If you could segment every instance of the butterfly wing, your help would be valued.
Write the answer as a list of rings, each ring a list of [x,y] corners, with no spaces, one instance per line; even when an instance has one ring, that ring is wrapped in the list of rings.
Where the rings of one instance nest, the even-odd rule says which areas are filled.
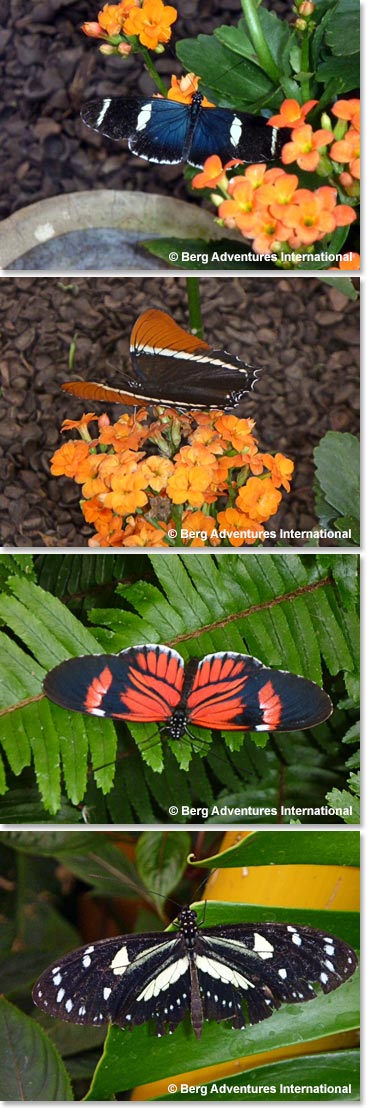
[[[69,1022],[96,1025],[111,1021],[124,1029],[133,1027],[152,1019],[156,1020],[158,1035],[168,1029],[173,1030],[185,1016],[189,1008],[189,962],[179,935],[147,933],[129,937],[121,936],[97,942],[81,948],[61,958],[58,963],[45,971],[33,989],[33,1001],[49,1015]],[[173,1010],[168,1009],[174,1003]]]
[[[169,315],[161,310],[149,309],[138,318],[132,330],[130,344],[131,357],[137,375],[142,374],[144,381],[144,393],[149,395],[149,388],[156,399],[158,392],[163,403],[172,403],[182,407],[212,407],[235,406],[241,397],[253,387],[258,370],[225,351],[212,349],[206,342],[187,332],[173,321]]]
[[[314,985],[319,985],[325,994],[336,989],[354,973],[358,962],[355,953],[343,940],[313,928],[273,923],[215,927],[198,933],[198,951],[196,962],[201,992],[204,998],[204,1018],[220,1020],[231,1017],[235,1027],[243,1027],[246,1023],[255,1024],[270,1016],[283,1003],[299,1003],[316,997]]]
[[[183,153],[188,141],[191,125],[190,107],[184,104],[157,97],[142,99],[115,98],[91,101],[86,104],[81,113],[83,121],[91,128],[115,140],[127,139],[129,148],[134,154],[149,161],[164,164],[177,164],[184,160]]]
[[[187,700],[187,712],[190,722],[199,726],[222,730],[290,731],[315,726],[328,718],[332,710],[330,698],[317,684],[302,677],[285,671],[267,668],[257,659],[250,656],[226,652],[207,655],[199,664]]]
[[[120,403],[129,406],[135,406],[141,398],[122,390],[107,386],[97,382],[89,381],[76,381],[61,384],[63,391],[87,400],[91,399],[106,402]]]
[[[184,667],[182,658],[177,652],[164,646],[149,644],[127,649],[116,655],[111,654],[89,655],[70,659],[62,663],[49,672],[44,681],[44,693],[53,701],[65,708],[94,715],[140,722],[167,721],[180,701],[184,677]]]
[[[193,166],[202,167],[207,157],[216,153],[224,163],[234,157],[246,163],[256,163],[274,161],[280,154],[282,146],[290,137],[290,132],[286,129],[279,130],[269,126],[264,118],[223,108],[202,108],[195,129],[188,160]]]

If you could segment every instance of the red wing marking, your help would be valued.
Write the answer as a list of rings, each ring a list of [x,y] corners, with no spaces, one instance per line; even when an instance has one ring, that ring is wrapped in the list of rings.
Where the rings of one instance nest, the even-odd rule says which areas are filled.
[[[193,354],[207,352],[211,349],[207,343],[186,331],[173,321],[169,315],[161,310],[149,309],[137,319],[132,329],[130,340],[130,350],[135,353],[142,352],[147,349],[158,353],[167,350],[172,351],[173,355],[179,353]]]
[[[230,658],[213,657],[203,664],[198,670],[187,703],[190,721],[200,726],[211,727],[218,729],[237,729],[239,725],[244,730],[243,723],[238,724],[238,717],[243,718],[243,713],[246,706],[243,693],[249,675],[244,671],[243,662]]]
[[[275,690],[270,679],[258,692],[259,705],[263,715],[263,722],[269,726],[269,730],[275,730],[281,721],[282,711],[282,702]]]
[[[156,652],[152,650],[147,652],[142,651],[137,654],[136,663],[129,666],[127,677],[127,687],[120,695],[121,704],[128,709],[130,720],[151,722],[169,719],[173,711],[180,702],[184,678],[184,667],[178,656],[172,655],[164,651]]]
[[[67,392],[82,398],[124,404],[130,406],[135,405],[139,402],[139,398],[122,390],[117,389],[94,382],[75,381],[62,384],[62,389]]]
[[[113,677],[110,668],[106,667],[98,676],[93,679],[92,683],[88,687],[84,703],[84,706],[87,711],[92,712],[97,708],[103,708],[103,700],[110,688],[113,681]]]

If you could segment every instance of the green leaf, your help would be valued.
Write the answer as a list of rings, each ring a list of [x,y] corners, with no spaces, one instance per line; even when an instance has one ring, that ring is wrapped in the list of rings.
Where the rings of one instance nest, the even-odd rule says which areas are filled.
[[[352,506],[354,518],[359,518],[359,454],[360,450],[358,440],[350,433],[328,431],[314,451],[314,456],[316,467],[316,476],[325,498],[335,511],[335,515],[349,515]]]
[[[334,865],[359,866],[359,853],[360,845],[358,832],[350,833],[346,836],[334,832],[300,831],[293,835],[286,831],[265,832],[255,831],[235,846],[205,859],[205,866],[220,868],[261,865],[268,864],[270,856],[272,864],[289,865],[293,864],[304,865]],[[193,865],[199,865],[193,861]]]
[[[319,280],[337,289],[351,300],[355,301],[359,299],[359,291],[355,286],[351,277],[345,276],[330,277],[320,273]]]
[[[275,86],[255,61],[250,61],[246,56],[242,57],[240,66],[236,65],[236,55],[221,42],[218,37],[199,34],[196,39],[182,40],[176,44],[176,54],[187,70],[198,74],[202,79],[201,85],[202,91],[220,106],[249,110],[254,107],[257,101],[270,98]]]
[[[35,1021],[22,1013],[2,997],[0,1001],[0,1043],[2,1079],[2,1095],[5,1100],[21,1101],[25,1100],[36,1101],[68,1101],[73,1099],[69,1077],[60,1056],[51,1042]]]
[[[336,530],[350,535],[349,540],[338,540],[340,541],[344,541],[346,545],[350,545],[351,541],[355,545],[359,545],[360,541],[360,527],[359,518],[357,519],[349,515],[350,516],[342,516],[334,518],[334,525]]]
[[[287,22],[281,19],[273,12],[269,12],[263,7],[259,6],[257,12],[260,24],[273,58],[279,67],[283,68],[284,57],[288,52],[292,34],[291,30]],[[215,29],[215,38],[234,53],[253,62],[259,66],[259,62],[256,56],[252,42],[247,33],[247,26],[246,19],[241,18],[237,26],[221,26]],[[222,74],[218,74],[219,81]]]
[[[359,87],[360,76],[359,59],[356,55],[350,56],[347,57],[331,56],[319,64],[317,70],[317,80],[323,84],[332,83],[335,91],[339,95],[344,92],[349,92],[354,90]]]
[[[220,1100],[262,1101],[279,1101],[285,1096],[290,1096],[298,1101],[310,1100],[315,1101],[334,1100],[341,1095],[353,1100],[359,1100],[359,1063],[360,1055],[358,1050],[343,1050],[324,1053],[309,1054],[244,1070],[200,1085],[202,1096],[207,1095],[209,1099],[216,1099],[220,1094]],[[190,1086],[181,1084],[177,1092],[165,1096],[159,1095],[161,1100],[197,1100],[197,1091],[190,1091]]]
[[[157,905],[162,916],[164,906],[164,900],[175,887],[184,873],[191,844],[189,833],[183,832],[178,838],[176,832],[162,831],[163,832],[153,831],[142,834],[138,841],[136,853],[137,866],[141,879],[149,890],[151,897]]]
[[[346,810],[350,808],[350,814],[344,816],[345,822],[353,824],[359,823],[361,816],[359,800],[348,790],[342,790],[334,789],[329,793],[328,793],[326,798],[329,805],[334,808],[341,807]]]
[[[325,32],[325,40],[333,55],[338,55],[344,58],[354,54],[359,54],[360,42],[360,7],[349,3],[347,12],[336,12],[333,18],[329,23]]]

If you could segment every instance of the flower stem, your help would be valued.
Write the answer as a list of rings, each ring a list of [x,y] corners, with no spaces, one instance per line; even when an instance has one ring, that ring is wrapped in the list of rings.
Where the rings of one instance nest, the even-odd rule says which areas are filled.
[[[200,292],[198,277],[187,277],[186,282],[188,301],[190,328],[197,334],[199,338],[203,338],[203,327],[201,311]]]
[[[139,51],[143,56],[146,67],[156,86],[165,98],[167,97],[167,88],[159,74],[150,55],[148,50],[143,46],[139,45]]]
[[[263,69],[274,83],[278,85],[281,78],[281,73],[276,64],[266,41],[261,25],[255,0],[241,0],[242,6],[250,37],[260,63]]]
[[[302,91],[303,103],[309,100],[311,96],[309,73],[309,37],[307,31],[302,35],[301,54],[301,63],[300,86]]]

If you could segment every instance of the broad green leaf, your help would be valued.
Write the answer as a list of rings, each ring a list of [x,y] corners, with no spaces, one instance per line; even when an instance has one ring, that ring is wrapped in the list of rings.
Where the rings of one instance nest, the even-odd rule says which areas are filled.
[[[328,502],[334,508],[337,515],[349,515],[352,509],[355,518],[359,513],[359,469],[360,447],[356,437],[346,432],[338,432],[328,431],[314,451],[317,479]]]
[[[349,5],[347,11],[334,13],[334,17],[329,23],[325,32],[325,40],[330,49],[333,54],[344,58],[351,55],[358,54],[360,46],[360,10],[359,5]]]
[[[187,857],[190,851],[190,836],[185,831],[178,836],[176,832],[162,831],[153,831],[142,834],[138,839],[136,857],[138,871],[152,898],[157,905],[162,915],[164,904],[164,900],[175,887],[184,873],[187,863]]]
[[[323,84],[332,83],[339,96],[343,92],[349,92],[354,90],[359,87],[360,74],[359,59],[356,55],[344,57],[332,55],[318,65],[317,72],[317,80]]]
[[[269,864],[270,857],[272,864],[289,865],[293,864],[318,865],[334,865],[359,866],[359,832],[351,833],[344,836],[337,832],[299,831],[291,836],[288,831],[266,832],[255,831],[235,846],[221,853],[205,859],[205,866],[224,868]],[[203,864],[202,860],[198,863],[193,862],[194,865]]]
[[[252,1068],[223,1077],[208,1083],[200,1084],[202,1096],[206,1095],[210,1099],[216,1099],[220,1094],[220,1100],[263,1101],[278,1101],[289,1096],[298,1100],[324,1101],[339,1099],[340,1096],[359,1101],[359,1079],[360,1057],[358,1050],[341,1050],[327,1053],[310,1054]],[[176,1093],[171,1092],[166,1096],[161,1095],[160,1099],[197,1101],[197,1092],[191,1091],[187,1083],[181,1083]]]
[[[2,997],[0,1001],[0,1036],[1,1070],[1,1087],[3,1100],[24,1101],[68,1101],[73,1099],[70,1081],[62,1060],[55,1048],[48,1038],[35,1021],[22,1013]]]
[[[240,65],[236,65],[238,59],[232,50],[227,48],[217,37],[199,34],[196,39],[182,40],[176,44],[176,54],[187,70],[198,74],[202,79],[201,86],[206,95],[211,96],[216,104],[222,106],[242,108],[246,110],[254,109],[256,102],[270,99],[275,87],[256,62],[243,57]]]

